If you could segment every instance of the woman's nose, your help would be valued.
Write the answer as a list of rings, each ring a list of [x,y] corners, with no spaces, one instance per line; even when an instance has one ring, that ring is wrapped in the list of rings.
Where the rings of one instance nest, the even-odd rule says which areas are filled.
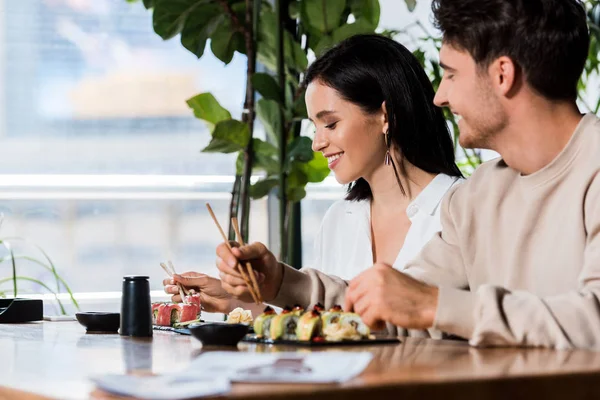
[[[316,130],[312,144],[312,150],[316,152],[321,151],[327,147],[328,143],[328,142],[324,134],[319,132],[319,130]]]

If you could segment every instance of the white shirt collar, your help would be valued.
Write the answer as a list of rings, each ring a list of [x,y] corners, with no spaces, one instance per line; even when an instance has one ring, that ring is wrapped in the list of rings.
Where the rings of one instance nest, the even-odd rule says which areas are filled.
[[[406,211],[409,219],[415,216],[419,211],[423,211],[430,215],[434,215],[437,208],[441,202],[444,196],[452,185],[460,178],[451,176],[444,174],[438,174],[419,194],[409,205]],[[346,201],[346,214],[365,213],[369,215],[369,201]]]
[[[451,176],[443,174],[438,174],[419,194],[411,203],[407,209],[407,214],[410,208],[415,206],[433,216],[437,208],[441,202],[444,196],[452,185],[460,178]]]

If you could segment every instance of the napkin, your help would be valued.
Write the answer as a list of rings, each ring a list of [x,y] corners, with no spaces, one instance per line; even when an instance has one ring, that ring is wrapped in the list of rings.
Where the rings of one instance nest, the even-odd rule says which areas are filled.
[[[99,388],[109,393],[153,400],[174,399],[185,399],[219,395],[228,392],[230,388],[229,380],[225,378],[219,379],[211,378],[209,379],[186,375],[176,374],[165,376],[143,376],[121,375],[107,375],[90,378]]]
[[[214,379],[227,379],[233,382],[265,382],[288,383],[338,383],[348,381],[361,373],[369,364],[374,356],[368,352],[334,352],[305,353],[289,352],[267,354],[236,352],[212,352],[204,354],[194,360],[184,374],[190,377],[200,377]]]

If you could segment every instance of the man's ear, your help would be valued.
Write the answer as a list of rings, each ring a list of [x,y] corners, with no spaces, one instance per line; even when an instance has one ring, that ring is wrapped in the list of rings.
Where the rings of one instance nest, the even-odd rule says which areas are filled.
[[[514,93],[518,86],[518,67],[510,57],[502,56],[492,62],[488,68],[488,73],[495,91],[499,96],[507,97]]]

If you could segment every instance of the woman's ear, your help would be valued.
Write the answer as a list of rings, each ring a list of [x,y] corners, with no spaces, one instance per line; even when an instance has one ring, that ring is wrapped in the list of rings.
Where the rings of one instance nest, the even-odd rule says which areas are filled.
[[[384,133],[388,132],[389,128],[388,115],[387,111],[386,102],[384,101],[381,106],[381,119],[382,129],[382,133]]]

